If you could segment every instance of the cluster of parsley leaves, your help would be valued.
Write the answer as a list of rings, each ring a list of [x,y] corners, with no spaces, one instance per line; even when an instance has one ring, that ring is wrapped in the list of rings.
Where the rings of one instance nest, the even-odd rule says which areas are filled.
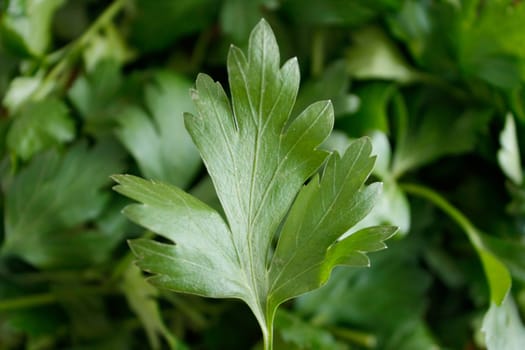
[[[525,104],[525,2],[509,0],[400,1],[274,0],[112,0],[0,0],[0,349],[257,349],[273,345],[273,349],[521,349],[525,336],[522,316],[525,312],[525,189],[522,166]],[[363,252],[381,249],[394,227],[400,228],[385,250],[365,256]],[[111,190],[116,173],[117,190],[138,204]]]

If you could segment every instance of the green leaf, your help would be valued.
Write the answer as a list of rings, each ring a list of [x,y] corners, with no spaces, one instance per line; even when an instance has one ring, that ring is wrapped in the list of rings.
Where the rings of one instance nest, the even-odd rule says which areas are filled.
[[[1,19],[1,29],[6,38],[8,39],[6,44],[17,52],[25,54],[39,56],[45,53],[49,45],[51,37],[51,22],[53,14],[62,4],[65,0],[10,0],[5,13]]]
[[[352,91],[359,98],[359,106],[356,112],[341,119],[337,123],[338,128],[344,129],[349,135],[356,136],[362,135],[372,131],[378,130],[387,133],[389,132],[388,116],[387,112],[390,100],[395,91],[395,87],[392,83],[378,82],[372,82]]]
[[[427,199],[442,210],[462,228],[467,236],[470,242],[478,254],[482,264],[490,291],[490,298],[493,303],[500,305],[511,288],[512,282],[510,272],[500,259],[496,256],[484,242],[484,234],[470,222],[471,221],[439,194],[430,189],[418,185],[410,184],[405,184],[401,187],[407,192]]]
[[[2,254],[16,255],[38,267],[74,266],[82,266],[103,261],[121,237],[116,232],[101,223],[99,228],[95,221],[107,206],[109,195],[101,190],[109,182],[109,175],[122,169],[120,162],[120,152],[109,143],[100,143],[95,147],[89,150],[85,144],[78,144],[62,156],[57,151],[50,151],[33,158],[30,164],[17,175],[8,186],[6,193],[5,214],[5,239],[1,250]],[[94,229],[81,227],[89,220],[96,224]]]
[[[266,21],[261,21],[251,33],[247,57],[239,48],[231,47],[228,59],[228,70],[232,102],[231,106],[222,87],[206,75],[199,75],[192,96],[197,108],[198,115],[187,114],[185,122],[213,181],[224,211],[226,221],[214,210],[180,189],[162,182],[150,181],[127,175],[114,176],[117,191],[141,203],[128,206],[124,211],[131,220],[157,233],[175,244],[162,243],[146,239],[131,241],[131,246],[141,268],[153,274],[151,281],[159,286],[177,291],[218,298],[237,298],[243,300],[253,311],[263,331],[265,347],[271,349],[274,314],[281,303],[300,294],[317,288],[327,280],[331,270],[337,264],[367,264],[364,251],[385,248],[382,242],[394,232],[394,228],[371,228],[338,241],[340,237],[369,212],[380,189],[378,184],[363,186],[373,167],[370,140],[362,139],[352,144],[342,158],[317,149],[329,134],[333,123],[333,112],[329,102],[316,102],[294,119],[289,119],[299,84],[299,72],[296,59],[292,59],[279,68],[279,50],[272,31]],[[328,162],[323,174],[308,180],[328,158]],[[272,239],[281,230],[278,245],[272,257]]]
[[[41,86],[42,82],[42,77],[38,75],[32,77],[28,77],[20,76],[15,78],[9,83],[9,87],[3,99],[1,103],[13,113],[17,112],[24,104],[30,100],[34,92]],[[53,84],[47,84],[47,87],[45,89],[51,88]]]
[[[525,5],[519,2],[515,3],[508,0],[496,0],[485,3],[481,3],[476,7],[476,2],[472,2],[471,9],[464,17],[459,35],[459,61],[464,71],[471,75],[482,79],[495,86],[506,89],[516,88],[524,78],[522,71],[522,61],[525,57],[525,52],[523,44],[525,37],[522,27],[525,17]]]
[[[514,241],[500,238],[490,235],[483,234],[481,237],[484,245],[498,257],[509,269],[512,274],[512,276],[521,281],[525,282],[525,244],[519,241]]]
[[[344,61],[340,60],[330,65],[318,79],[311,80],[302,85],[293,110],[293,114],[299,113],[310,104],[320,99],[331,99],[334,105],[334,111],[336,119],[341,116],[355,111],[360,102],[358,98],[354,95],[348,94],[349,81],[349,77],[346,70],[346,65]]]
[[[506,296],[501,305],[497,306],[494,302],[491,305],[483,320],[482,332],[485,334],[485,341],[488,350],[521,350],[525,341],[525,328],[522,322],[516,305],[511,294]]]
[[[310,0],[306,7],[304,1],[298,0],[288,0],[283,3],[284,10],[289,13],[293,20],[299,23],[304,23],[312,25],[338,26],[347,25],[357,26],[369,21],[386,10],[397,7],[399,2],[390,0],[381,0],[372,2],[364,0],[345,1],[337,0]]]
[[[70,118],[67,107],[60,101],[55,99],[49,99],[47,100],[33,103],[27,106],[14,116],[14,120],[7,135],[7,145],[11,152],[12,152],[24,160],[28,160],[36,153],[50,147],[73,140],[75,133],[74,121]]]
[[[391,227],[373,227],[356,232],[333,244],[340,237],[351,227],[358,223],[369,213],[380,190],[379,185],[375,184],[362,188],[373,167],[374,159],[370,157],[371,144],[366,138],[351,143],[341,160],[336,153],[330,158],[320,183],[316,177],[300,192],[283,226],[270,270],[271,289],[271,303],[279,304],[293,297],[308,291],[326,282],[333,267],[337,265],[369,266],[368,258],[362,252],[379,250],[387,247],[381,242],[393,234],[395,230]]]
[[[407,340],[408,336],[422,320],[426,307],[425,295],[431,283],[431,276],[419,266],[417,252],[418,246],[414,236],[410,235],[403,240],[392,242],[387,251],[381,254],[377,254],[372,257],[373,263],[370,269],[335,269],[333,278],[323,288],[307,294],[300,297],[295,304],[299,313],[310,317],[323,326],[344,324],[368,330],[378,337],[377,342],[383,346],[387,343],[397,343],[401,345],[401,340]],[[403,339],[396,339],[399,333],[403,334]],[[383,296],[388,292],[388,298]],[[398,349],[405,349],[399,345]]]
[[[135,4],[137,8],[137,12],[131,27],[131,36],[130,41],[143,52],[151,52],[158,51],[170,46],[174,41],[187,34],[198,32],[206,28],[207,25],[211,25],[213,20],[218,12],[220,3],[214,0],[181,0],[177,1],[167,0],[160,0],[153,2],[146,0],[137,0]]]
[[[243,43],[247,42],[249,36],[252,28],[255,26],[264,13],[263,10],[266,7],[276,7],[279,3],[275,0],[252,0],[248,1],[242,0],[224,0],[222,6],[220,13],[220,21],[221,27],[225,34],[229,34],[234,42],[239,45]]]
[[[281,310],[276,315],[275,325],[277,334],[275,347],[278,349],[299,350],[304,349],[342,350],[348,349],[348,347],[335,339],[335,337],[328,331],[308,323],[302,320],[292,313]]]
[[[152,349],[160,349],[160,341],[159,336],[161,335],[165,337],[169,344],[173,344],[174,340],[163,322],[160,312],[158,302],[156,298],[158,295],[158,290],[152,285],[147,283],[142,274],[139,268],[132,264],[130,264],[124,273],[123,282],[121,286],[123,292],[130,306],[141,322],[147,335],[149,343]]]
[[[115,61],[111,60],[102,60],[97,64],[93,70],[85,73],[77,78],[69,91],[69,97],[74,106],[80,113],[83,118],[87,120],[105,117],[108,109],[114,101],[122,84],[122,77],[119,64]]]
[[[347,68],[352,77],[359,79],[376,79],[393,80],[402,83],[408,83],[419,79],[419,73],[407,63],[397,48],[382,31],[374,27],[369,27],[361,30],[353,35],[354,45],[347,51]]]
[[[155,74],[153,83],[147,86],[145,91],[147,108],[152,118],[143,110],[135,106],[129,107],[123,110],[118,121],[120,125],[117,130],[117,136],[137,161],[142,174],[148,178],[166,181],[183,188],[187,187],[191,182],[200,168],[201,163],[198,152],[184,126],[183,112],[195,111],[189,93],[191,83],[179,76],[167,71],[160,71]]]
[[[499,164],[504,173],[517,185],[521,185],[523,178],[520,155],[517,137],[515,120],[512,115],[508,114],[506,117],[505,126],[501,132],[499,137],[500,143],[500,148],[497,155]]]
[[[492,113],[487,110],[471,110],[461,113],[457,110],[448,106],[435,106],[420,117],[411,116],[411,124],[408,130],[398,142],[394,155],[392,167],[392,174],[397,178],[406,172],[427,164],[443,156],[464,153],[474,149],[480,131],[486,127]]]

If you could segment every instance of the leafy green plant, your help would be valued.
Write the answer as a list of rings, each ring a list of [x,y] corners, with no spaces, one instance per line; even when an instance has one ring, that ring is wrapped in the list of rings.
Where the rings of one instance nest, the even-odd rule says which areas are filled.
[[[205,74],[198,75],[192,97],[197,109],[197,115],[185,114],[185,124],[199,151],[214,184],[225,214],[225,218],[207,205],[176,187],[163,182],[151,181],[128,175],[113,176],[118,183],[115,190],[141,203],[128,206],[123,211],[130,219],[169,240],[170,244],[147,239],[133,240],[130,244],[141,268],[154,275],[150,280],[155,285],[177,291],[217,298],[239,298],[250,307],[262,328],[265,349],[272,349],[275,312],[280,304],[301,294],[318,288],[327,281],[335,265],[368,266],[369,260],[364,253],[385,248],[384,241],[396,231],[392,226],[376,226],[349,233],[350,229],[369,213],[380,192],[380,184],[363,185],[373,169],[374,159],[370,141],[365,138],[352,142],[342,156],[318,149],[333,127],[333,110],[329,100],[312,104],[294,119],[290,115],[299,86],[299,71],[296,59],[291,59],[280,68],[279,50],[271,28],[262,20],[251,32],[247,55],[235,47],[231,47],[227,63],[232,100],[231,106],[222,87]],[[277,233],[278,241],[275,251],[271,245]],[[325,162],[321,175],[316,173]]]
[[[523,179],[525,119],[525,2],[513,0],[420,1],[416,0],[157,0],[0,0],[0,293],[0,350],[250,349],[263,349],[260,326],[242,299],[249,302],[266,329],[272,307],[278,307],[273,323],[274,349],[408,350],[433,349],[522,350],[525,334],[525,185]],[[380,225],[399,226],[399,232],[382,254],[370,254],[371,268],[341,267],[328,276],[339,250],[374,237],[360,229]],[[120,211],[131,201],[113,190],[110,174],[133,174],[155,182],[122,176],[122,188],[155,188],[148,198],[126,209],[148,223],[142,227],[131,222]],[[300,88],[293,61],[280,67],[276,46],[249,45],[250,32],[262,17],[272,26],[282,57],[297,57],[301,74]],[[344,209],[378,188],[374,181],[383,182],[381,194],[368,215],[339,237],[359,211]],[[280,169],[276,166],[285,149],[316,111],[321,117],[310,131]],[[333,199],[331,183],[348,190],[314,235],[325,202]],[[211,288],[218,294],[240,294],[232,298],[204,298],[179,291],[182,278],[192,283],[187,289]],[[364,166],[350,180],[341,178],[352,158]],[[214,268],[211,278],[187,268],[193,262]],[[153,275],[137,267],[128,242],[136,249]],[[188,93],[200,72],[209,72],[226,90],[200,75],[193,97]],[[259,114],[259,96],[263,112],[277,98],[275,114]],[[227,142],[212,125],[230,126]],[[258,127],[260,116],[272,116],[264,129]],[[187,199],[195,208],[180,207],[180,198]],[[220,114],[204,110],[215,102]],[[333,101],[333,124],[329,105],[319,99]],[[161,258],[145,249],[168,253]],[[243,72],[249,84],[239,87]],[[271,188],[263,201],[261,188]],[[364,260],[357,254],[345,262]],[[243,50],[232,49],[227,63],[231,42]],[[318,266],[301,275],[306,265]],[[245,104],[250,96],[254,113]],[[229,261],[228,252],[241,252]],[[228,146],[237,156],[229,159]],[[282,96],[276,87],[287,87]]]

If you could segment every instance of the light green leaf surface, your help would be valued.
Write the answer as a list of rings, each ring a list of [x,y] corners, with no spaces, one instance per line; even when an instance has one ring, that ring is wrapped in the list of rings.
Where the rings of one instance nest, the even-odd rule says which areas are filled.
[[[405,234],[409,232],[411,224],[411,212],[409,203],[405,193],[400,187],[397,181],[392,174],[391,163],[391,148],[390,143],[386,135],[379,131],[375,131],[371,136],[374,153],[377,153],[377,158],[376,165],[373,172],[383,183],[383,191],[381,197],[370,213],[358,226],[363,227],[370,225],[377,225],[386,223],[397,226],[400,234]]]
[[[101,60],[92,70],[81,75],[76,79],[73,85],[68,91],[69,97],[74,106],[80,113],[83,118],[87,120],[98,119],[105,116],[105,113],[115,100],[117,93],[121,87],[122,83],[122,76],[120,70],[120,66],[118,62],[111,60]]]
[[[28,102],[31,100],[36,91],[40,89],[45,92],[50,92],[54,87],[55,82],[51,81],[44,81],[41,72],[40,72],[31,77],[25,76],[19,76],[10,81],[9,86],[2,100],[2,104],[9,109],[11,113],[15,113]]]
[[[337,341],[333,334],[326,330],[304,321],[292,313],[281,310],[276,315],[275,325],[276,329],[276,340],[275,349],[299,350],[304,349],[342,350],[348,350],[349,346],[341,342]]]
[[[366,265],[365,251],[385,248],[382,242],[394,232],[394,228],[371,228],[338,242],[339,238],[369,212],[380,189],[379,185],[362,186],[373,168],[370,140],[362,139],[352,144],[342,158],[317,149],[327,137],[333,125],[333,112],[329,102],[319,102],[312,105],[293,120],[290,115],[299,85],[299,71],[296,59],[289,60],[281,67],[278,47],[271,29],[265,21],[261,21],[251,33],[247,57],[239,48],[231,47],[228,59],[229,80],[232,97],[231,105],[222,87],[206,75],[199,75],[192,96],[197,108],[197,115],[186,114],[186,126],[197,146],[215,186],[225,217],[180,189],[162,182],[150,181],[127,175],[114,176],[117,191],[141,203],[128,206],[124,212],[130,219],[173,242],[169,244],[144,239],[132,241],[131,245],[141,268],[153,274],[151,281],[159,286],[177,291],[218,298],[237,298],[245,301],[254,313],[263,331],[266,349],[271,349],[274,314],[279,304],[304,292],[315,289],[326,282],[333,266],[340,264]],[[322,176],[316,176],[303,186],[327,159],[328,163]],[[272,240],[281,227],[280,240],[272,258]]]
[[[396,47],[381,30],[375,27],[370,27],[361,30],[353,35],[354,45],[347,51],[347,68],[351,75],[358,79],[376,79],[391,80],[403,83],[408,83],[419,79],[419,73],[408,64]]]
[[[38,267],[48,267],[65,266],[72,267],[101,262],[118,241],[120,237],[110,226],[101,225],[98,229],[83,228],[81,224],[89,220],[95,221],[107,206],[108,193],[101,190],[109,181],[109,175],[122,169],[119,151],[107,143],[101,143],[89,150],[85,144],[77,144],[63,156],[53,150],[33,158],[30,164],[17,175],[7,187],[5,207],[5,239],[0,251],[2,254],[15,255]]]
[[[525,341],[525,328],[522,322],[516,305],[512,297],[509,293],[505,298],[500,306],[492,303],[483,320],[482,331],[485,335],[485,341],[488,350],[521,350]]]
[[[353,93],[358,97],[359,104],[356,112],[338,121],[338,126],[351,135],[361,135],[375,131],[381,131],[385,133],[389,133],[389,125],[388,110],[391,99],[396,91],[394,83],[389,82],[372,82],[361,87],[353,89]]]
[[[499,164],[505,175],[511,179],[515,184],[520,185],[523,180],[523,176],[519,149],[516,130],[516,125],[512,114],[506,116],[504,129],[501,131],[499,139],[500,141],[500,148],[497,154]]]
[[[145,90],[147,110],[151,116],[144,110],[136,106],[127,107],[120,115],[117,135],[136,160],[143,175],[148,178],[169,182],[183,188],[188,186],[200,168],[201,163],[199,154],[184,126],[183,113],[195,110],[189,94],[191,83],[185,79],[168,71],[159,71],[154,75],[154,80]]]
[[[70,118],[67,107],[60,101],[55,99],[49,99],[44,101],[36,102],[25,107],[16,115],[7,135],[7,143],[8,149],[23,160],[27,160],[32,157],[35,153],[52,146],[70,141],[75,137],[75,128],[73,120]]]
[[[159,336],[164,336],[167,342],[174,345],[174,339],[165,325],[162,319],[157,299],[158,291],[154,286],[146,282],[140,270],[137,266],[130,264],[124,273],[123,280],[121,287],[130,307],[142,323],[147,335],[149,343],[152,349],[160,349],[161,344]]]
[[[50,33],[52,17],[54,13],[62,4],[65,0],[12,0],[7,2],[8,4],[5,14],[0,18],[3,33],[8,39],[8,44],[20,51],[32,55],[39,56],[44,54],[49,45],[51,37]]]

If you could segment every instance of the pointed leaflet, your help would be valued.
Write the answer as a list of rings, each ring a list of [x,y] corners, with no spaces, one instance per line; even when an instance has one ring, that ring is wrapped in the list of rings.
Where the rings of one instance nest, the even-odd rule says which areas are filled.
[[[300,192],[283,227],[270,270],[271,289],[271,305],[277,305],[290,298],[311,290],[326,282],[333,267],[338,264],[361,265],[367,266],[370,261],[358,251],[372,251],[384,248],[382,241],[388,238],[395,230],[390,227],[373,227],[354,233],[334,244],[337,239],[369,213],[380,190],[379,184],[373,184],[363,188],[363,184],[372,170],[375,159],[370,156],[372,148],[369,140],[364,138],[351,143],[341,160],[335,153],[330,159],[320,182],[315,178]]]
[[[299,83],[299,71],[296,59],[290,60],[280,68],[278,47],[270,27],[262,20],[251,34],[247,58],[238,48],[232,47],[228,59],[228,69],[232,106],[221,86],[206,75],[199,75],[192,95],[198,115],[186,115],[186,126],[196,145],[211,176],[226,217],[226,221],[214,210],[176,187],[160,182],[152,182],[125,175],[114,176],[119,185],[115,189],[125,195],[142,203],[128,206],[124,213],[132,220],[172,241],[175,245],[146,240],[134,240],[130,246],[139,259],[139,266],[154,274],[152,281],[158,285],[178,291],[213,297],[230,297],[243,299],[251,308],[261,325],[268,346],[275,309],[283,301],[305,291],[315,289],[327,279],[330,270],[335,264],[363,262],[361,251],[381,249],[380,241],[388,236],[392,230],[369,229],[370,241],[363,241],[364,232],[356,233],[355,239],[332,244],[368,212],[378,191],[378,186],[362,187],[373,165],[369,141],[361,140],[351,147],[342,160],[337,157],[330,158],[325,174],[320,181],[316,177],[304,188],[304,183],[318,170],[329,154],[316,148],[327,138],[333,123],[333,112],[330,102],[314,103],[295,119],[289,120]],[[282,239],[273,262],[269,261],[271,242],[299,191],[300,193],[282,233]],[[283,278],[297,272],[303,274],[296,287],[283,286]],[[300,221],[302,215],[311,215],[309,228],[294,229],[294,222]],[[306,242],[288,262],[285,257],[292,252],[294,239]],[[269,304],[271,286],[280,290]],[[313,255],[305,266],[300,257]]]

